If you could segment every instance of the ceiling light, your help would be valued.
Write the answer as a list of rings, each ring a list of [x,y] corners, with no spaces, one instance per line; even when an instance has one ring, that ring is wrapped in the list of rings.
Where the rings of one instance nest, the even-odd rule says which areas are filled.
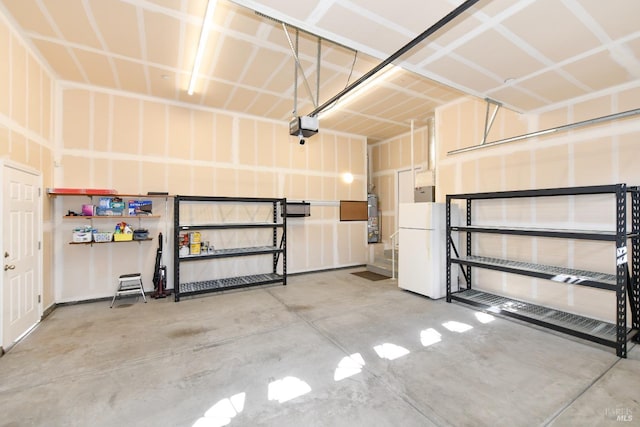
[[[356,99],[367,92],[398,73],[403,68],[394,66],[390,64],[386,67],[386,71],[366,81],[343,97],[338,100],[329,108],[319,113],[319,118],[321,119],[325,118],[340,108]]]
[[[209,31],[209,26],[213,16],[217,0],[208,0],[207,8],[204,17],[197,49],[188,90],[189,95],[193,95],[196,79],[200,68]]]

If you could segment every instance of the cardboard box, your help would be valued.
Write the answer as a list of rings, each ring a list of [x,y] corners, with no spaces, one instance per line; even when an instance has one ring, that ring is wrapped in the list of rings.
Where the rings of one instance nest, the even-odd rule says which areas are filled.
[[[112,199],[114,199],[110,197],[101,197],[99,200],[98,208],[107,209],[111,208]]]
[[[99,199],[99,203],[95,210],[95,215],[100,216],[122,216],[124,212],[124,203],[121,198],[106,197],[102,197]]]
[[[201,243],[194,243],[190,244],[190,255],[200,255],[201,251]]]
[[[122,209],[118,209],[106,208],[97,207],[96,210],[96,216],[121,216],[123,215],[123,211]]]
[[[152,200],[128,200],[128,215],[134,216],[137,215],[148,215],[152,214]]]

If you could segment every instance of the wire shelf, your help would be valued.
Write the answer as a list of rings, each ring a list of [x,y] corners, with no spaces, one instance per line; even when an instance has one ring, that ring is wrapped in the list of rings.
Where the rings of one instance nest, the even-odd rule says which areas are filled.
[[[612,274],[582,270],[556,266],[543,265],[529,262],[516,261],[487,257],[467,255],[452,259],[453,263],[469,264],[488,268],[498,270],[544,278],[550,280],[569,284],[584,285],[602,284],[609,288],[615,289],[616,283],[616,276]]]
[[[541,306],[473,289],[469,289],[452,295],[458,300],[462,301],[466,300],[477,305],[485,306],[487,311],[498,313],[502,312],[515,313],[528,318],[533,319],[600,338],[607,341],[616,341],[616,325],[614,324],[566,312],[551,308]],[[632,330],[627,328],[627,333]]]
[[[185,283],[180,284],[180,293],[183,294],[205,292],[215,290],[221,290],[227,288],[235,288],[259,284],[265,284],[279,282],[283,280],[283,276],[271,273],[265,273],[267,274],[262,274],[237,277]]]

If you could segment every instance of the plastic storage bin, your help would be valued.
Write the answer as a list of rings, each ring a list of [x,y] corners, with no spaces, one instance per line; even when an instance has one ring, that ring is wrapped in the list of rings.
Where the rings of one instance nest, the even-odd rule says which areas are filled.
[[[133,233],[118,233],[113,235],[113,241],[116,242],[126,242],[132,240],[133,240]]]
[[[111,242],[113,238],[113,233],[111,232],[94,232],[93,235],[93,241],[99,243],[107,242]]]
[[[134,240],[145,240],[149,238],[149,233],[147,229],[136,229],[138,230],[134,230],[133,237]]]
[[[133,239],[133,233],[120,233],[116,234],[113,234],[114,241],[118,242],[121,241],[132,241]]]
[[[73,232],[72,241],[75,243],[87,243],[91,242],[92,238],[92,233],[89,229],[89,231],[82,230],[84,231],[75,231]]]

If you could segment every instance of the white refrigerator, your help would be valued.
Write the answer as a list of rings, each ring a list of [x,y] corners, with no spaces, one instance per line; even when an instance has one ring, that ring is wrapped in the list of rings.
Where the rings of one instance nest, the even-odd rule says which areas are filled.
[[[446,297],[446,203],[400,203],[399,208],[399,256],[398,287],[435,299]],[[458,211],[452,205],[452,225],[458,224]],[[452,268],[452,286],[457,287],[457,268]],[[457,247],[457,235],[453,235],[454,241]]]

